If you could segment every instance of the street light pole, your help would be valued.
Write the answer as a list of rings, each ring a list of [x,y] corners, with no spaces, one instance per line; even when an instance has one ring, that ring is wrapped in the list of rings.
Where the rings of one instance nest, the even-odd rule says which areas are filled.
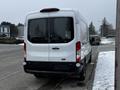
[[[115,55],[115,90],[120,90],[120,0],[117,0],[117,9],[116,13],[117,11],[116,16],[116,42],[115,45],[116,43],[115,48],[115,52],[116,50]]]

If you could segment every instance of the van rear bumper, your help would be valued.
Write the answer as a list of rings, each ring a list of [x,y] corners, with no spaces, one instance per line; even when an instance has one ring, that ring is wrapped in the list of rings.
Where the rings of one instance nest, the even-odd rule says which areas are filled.
[[[68,74],[66,75],[73,74],[80,74],[83,68],[83,66],[81,63],[80,67],[76,67],[76,63],[74,62],[37,62],[29,61],[25,61],[26,64],[24,66],[24,71],[27,73],[32,73],[33,74],[37,73],[41,73],[45,74],[43,73],[54,74]]]

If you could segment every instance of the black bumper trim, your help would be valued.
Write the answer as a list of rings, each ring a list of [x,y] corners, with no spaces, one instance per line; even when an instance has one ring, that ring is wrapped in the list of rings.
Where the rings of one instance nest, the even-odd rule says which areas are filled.
[[[76,62],[38,62],[30,61],[26,61],[26,65],[24,65],[24,71],[28,73],[34,73],[32,74],[37,73],[45,73],[60,74],[74,74],[77,73],[75,74],[80,73],[81,69],[82,71],[83,66],[82,65],[78,68],[77,66],[76,68]]]
[[[33,74],[37,73],[44,74],[49,74],[47,75],[51,74],[55,74],[66,75],[75,75],[77,73],[73,72],[61,72],[49,71],[40,71],[30,70],[26,70],[27,73],[33,73]]]

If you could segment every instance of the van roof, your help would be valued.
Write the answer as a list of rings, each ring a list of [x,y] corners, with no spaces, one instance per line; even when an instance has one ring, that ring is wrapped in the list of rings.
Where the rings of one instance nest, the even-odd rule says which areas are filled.
[[[79,18],[84,22],[87,20],[78,12],[80,11],[76,9],[66,8],[59,8],[61,9],[57,8],[42,8],[44,9],[40,9],[40,11],[36,11],[28,13],[27,17],[28,16],[31,15],[29,16],[40,13],[42,14],[46,13],[59,12],[69,12],[74,13],[77,18],[81,17]]]
[[[45,12],[47,13],[59,11],[63,11],[74,12],[78,12],[79,10],[67,8],[59,8],[61,9],[57,8],[42,8],[44,9],[40,9],[40,11],[36,10],[38,11],[33,11],[28,13],[28,15],[34,14],[37,13],[44,13],[42,12],[46,13]]]

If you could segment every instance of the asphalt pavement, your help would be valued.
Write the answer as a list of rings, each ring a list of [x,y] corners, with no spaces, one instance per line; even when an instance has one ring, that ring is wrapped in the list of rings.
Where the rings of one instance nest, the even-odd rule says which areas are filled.
[[[97,46],[94,46],[93,49],[92,63],[88,65],[87,72],[86,80],[83,82],[80,81],[76,78],[53,78],[55,79],[49,78],[44,78],[36,79],[33,75],[25,73],[23,70],[22,64],[23,60],[23,47],[18,45],[7,45],[1,44],[0,47],[0,90],[91,90],[93,83],[94,77],[94,73],[97,57],[99,50]]]

